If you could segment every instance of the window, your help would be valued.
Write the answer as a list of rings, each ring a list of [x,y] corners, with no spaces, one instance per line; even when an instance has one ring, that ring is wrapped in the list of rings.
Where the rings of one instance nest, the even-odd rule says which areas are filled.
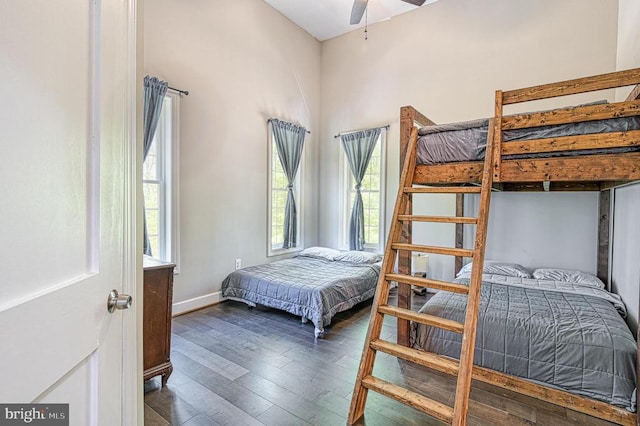
[[[382,252],[384,248],[384,228],[385,222],[384,217],[385,195],[384,191],[386,175],[385,170],[386,160],[385,156],[386,138],[386,129],[383,127],[370,160],[363,180],[361,189],[364,211],[365,250],[378,252]],[[340,148],[341,171],[340,176],[341,199],[340,232],[339,240],[341,249],[349,249],[349,224],[356,193],[355,184],[344,150]]]
[[[178,152],[179,110],[180,95],[176,93],[167,92],[164,99],[161,113],[152,144],[143,165],[143,185],[146,225],[153,257],[178,264],[178,183],[177,178]]]
[[[297,216],[297,242],[296,246],[283,250],[284,234],[285,208],[287,197],[287,178],[281,164],[278,154],[273,132],[269,125],[269,174],[268,178],[269,186],[269,204],[268,208],[269,212],[268,235],[268,256],[272,256],[301,250],[304,246],[303,241],[302,213],[303,209],[303,203],[301,193],[301,182],[304,171],[304,156],[302,157],[293,186],[295,197]]]

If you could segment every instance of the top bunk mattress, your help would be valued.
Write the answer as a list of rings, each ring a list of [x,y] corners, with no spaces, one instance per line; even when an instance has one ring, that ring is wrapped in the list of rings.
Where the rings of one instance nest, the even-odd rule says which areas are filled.
[[[417,152],[417,164],[437,164],[466,161],[480,161],[484,159],[487,139],[489,119],[481,119],[471,121],[423,127],[419,129],[419,136]],[[622,132],[640,129],[640,116],[634,116],[548,126],[522,129],[507,130],[503,131],[503,142],[507,142],[588,134],[612,132]],[[502,157],[506,159],[531,158],[629,152],[640,150],[640,147],[624,147],[568,151],[562,152],[512,155]]]

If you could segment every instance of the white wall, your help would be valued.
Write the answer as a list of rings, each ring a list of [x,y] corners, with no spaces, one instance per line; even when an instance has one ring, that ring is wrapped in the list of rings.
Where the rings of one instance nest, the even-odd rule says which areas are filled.
[[[208,1],[202,0],[155,0],[144,9],[145,72],[167,80],[171,86],[189,90],[191,94],[182,100],[180,140],[180,216],[181,273],[175,277],[174,298],[178,310],[193,308],[218,300],[221,282],[234,268],[234,258],[242,258],[243,266],[267,262],[267,244],[267,118],[274,117],[301,124],[313,132],[307,138],[305,147],[304,228],[305,244],[315,244],[317,237],[317,158],[319,129],[320,67],[320,43],[261,0]]]
[[[331,136],[341,131],[390,123],[388,150],[387,217],[391,218],[398,182],[399,108],[403,105],[412,105],[436,122],[443,123],[473,119],[493,115],[494,90],[515,88],[612,71],[616,66],[617,0],[544,0],[538,1],[449,0],[437,2],[370,27],[366,42],[360,30],[327,41],[322,44],[322,83],[320,165],[320,222],[319,243],[335,247],[337,222],[338,159],[339,147]],[[503,246],[498,254],[516,258],[528,258],[529,253],[542,253],[555,235],[542,235],[532,246],[523,245]],[[498,200],[492,214],[505,219],[504,227],[514,228],[516,224]],[[582,195],[562,194],[566,201],[594,204],[598,194]],[[584,228],[571,230],[577,235],[592,234],[597,227],[588,220],[582,221]],[[567,251],[553,263],[569,264],[576,254]],[[595,256],[589,255],[584,269],[595,270]],[[489,241],[499,236],[499,225],[491,233]],[[441,278],[447,278],[444,265],[440,265]],[[536,201],[523,199],[525,209]],[[547,199],[535,208],[545,209]],[[536,264],[546,259],[533,259],[529,264]],[[602,94],[584,98],[602,98]]]
[[[489,230],[485,255],[487,259],[506,259],[533,268],[551,266],[596,273],[598,225],[598,195],[589,192],[520,193],[494,193],[491,198]]]
[[[619,0],[618,17],[617,48],[617,63],[616,61],[617,70],[624,70],[637,67],[640,67],[640,49],[639,45],[640,37],[640,25],[637,24],[640,22],[640,3],[636,0]],[[624,100],[630,90],[630,88],[622,89],[616,91],[616,100]]]
[[[612,289],[623,297],[629,313],[627,321],[635,332],[637,331],[640,293],[640,237],[640,226],[638,222],[638,212],[640,212],[640,183],[632,186],[616,189],[614,195],[615,205],[613,239],[613,248],[611,269],[612,275]],[[640,39],[640,3],[636,0],[619,0],[619,15],[617,57],[617,69],[622,70],[636,67],[640,67],[640,47],[638,43]],[[629,89],[615,93],[618,100],[622,100],[629,94]]]

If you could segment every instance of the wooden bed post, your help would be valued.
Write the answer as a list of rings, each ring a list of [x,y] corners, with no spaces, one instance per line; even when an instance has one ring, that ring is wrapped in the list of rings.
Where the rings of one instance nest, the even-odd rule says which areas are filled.
[[[400,173],[402,172],[410,137],[411,130],[414,124],[416,111],[413,107],[401,107],[399,167]],[[412,302],[411,285],[403,283],[398,283],[397,302],[398,307],[402,307],[410,309]],[[409,345],[410,322],[407,319],[397,318],[397,343],[405,346]],[[411,252],[405,251],[398,251],[398,274],[411,275]],[[403,224],[400,240],[404,243],[411,243],[412,227],[412,223],[408,221]],[[412,210],[412,198],[410,197],[406,207],[409,212]]]
[[[464,240],[464,224],[458,223],[455,226],[455,248],[463,248]],[[464,217],[464,194],[456,194],[456,217]],[[454,276],[458,274],[463,265],[463,258],[456,255],[455,259]]]
[[[503,93],[501,90],[497,90],[495,94],[494,133],[494,142],[493,165],[494,169],[493,182],[501,182],[502,171],[501,167],[502,155],[502,148],[503,136],[502,131],[503,127],[502,123],[503,111]]]
[[[610,225],[611,193],[611,189],[599,191],[599,213],[598,236],[597,272],[597,276],[605,283],[607,284],[607,287],[610,291],[609,272],[609,261]]]
[[[400,108],[400,151],[399,153],[400,173],[402,173],[403,166],[412,129],[416,123],[420,125],[434,125],[434,123],[411,106],[405,106]],[[411,285],[403,283],[398,283],[398,307],[402,307],[411,310],[412,300]],[[410,321],[404,319],[398,318],[397,323],[397,343],[405,346],[409,346]],[[411,252],[405,251],[398,251],[398,273],[411,275]],[[411,243],[412,227],[411,222],[409,221],[404,223],[401,236],[401,242],[406,243]],[[412,199],[410,199],[406,206],[409,212],[412,208]]]

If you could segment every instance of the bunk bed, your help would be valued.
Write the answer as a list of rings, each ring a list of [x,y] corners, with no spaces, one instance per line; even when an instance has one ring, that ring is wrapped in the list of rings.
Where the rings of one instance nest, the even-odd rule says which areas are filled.
[[[314,333],[316,338],[324,334],[324,327],[330,324],[333,316],[373,297],[379,274],[381,256],[375,253],[347,251],[343,252],[323,247],[310,247],[303,250],[295,257],[236,270],[227,276],[222,283],[222,294],[225,298],[242,302],[254,308],[257,304],[285,311],[302,318],[302,324],[310,321],[315,325]]]
[[[597,275],[606,283],[609,266],[609,234],[610,188],[640,180],[640,68],[515,90],[496,92],[495,115],[491,120],[482,120],[461,124],[438,126],[410,105],[401,109],[400,150],[401,163],[411,161],[412,184],[432,187],[457,185],[471,188],[485,182],[483,174],[492,174],[489,182],[495,191],[600,191],[600,219],[598,237]],[[486,368],[473,366],[473,379],[530,396],[599,418],[625,425],[640,424],[628,401],[597,400],[585,397],[594,395],[588,391],[573,393],[552,384],[532,381]],[[538,100],[635,85],[625,102],[597,103],[545,111],[504,115],[504,106]],[[411,317],[398,316],[397,344],[407,347],[411,345]],[[398,276],[411,276],[411,251],[396,243],[398,258]],[[483,316],[483,306],[494,285],[500,291],[503,278],[492,284],[492,276],[483,276],[483,282],[488,281],[480,297],[479,322],[491,321],[490,315]],[[411,309],[411,279],[398,282],[398,308]],[[403,222],[399,237],[407,248],[411,242],[412,225],[409,220]],[[544,291],[529,282],[523,285],[520,277],[515,297],[523,298],[527,292]],[[431,153],[424,151],[432,135],[443,132],[448,134]],[[455,246],[462,252],[464,221],[450,221],[456,224]],[[616,317],[617,325],[624,324],[617,312],[615,304],[604,301],[601,308]],[[459,192],[456,196],[456,217],[464,217],[464,194]],[[422,136],[416,146],[409,143],[414,127],[425,127],[417,133]],[[483,162],[483,137],[492,148],[486,152],[492,157]],[[455,256],[456,274],[462,266],[463,256]],[[414,325],[413,344],[419,346],[416,329]],[[463,140],[463,146],[456,145],[456,138]],[[406,208],[411,211],[411,197]],[[464,299],[461,313],[464,318]],[[569,304],[577,302],[569,297]],[[491,171],[484,170],[490,164]]]

